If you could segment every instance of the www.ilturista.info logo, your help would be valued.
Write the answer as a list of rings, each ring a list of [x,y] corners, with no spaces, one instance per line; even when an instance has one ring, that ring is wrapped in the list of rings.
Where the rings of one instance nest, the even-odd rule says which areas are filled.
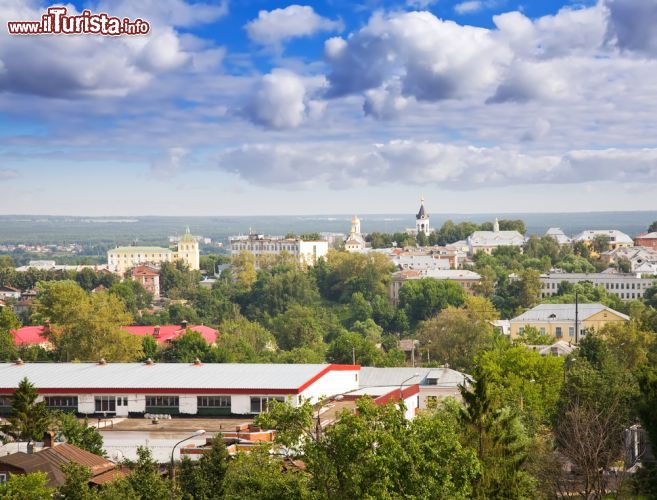
[[[9,34],[21,35],[66,34],[70,35],[79,34],[89,34],[113,36],[126,35],[144,35],[149,33],[150,27],[149,23],[141,19],[120,18],[111,16],[106,13],[93,14],[88,10],[84,10],[80,15],[67,15],[66,7],[50,7],[42,16],[40,21],[8,21]]]

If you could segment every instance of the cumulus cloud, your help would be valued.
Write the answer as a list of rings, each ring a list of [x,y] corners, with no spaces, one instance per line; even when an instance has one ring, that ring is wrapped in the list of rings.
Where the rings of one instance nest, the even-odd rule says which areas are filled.
[[[84,97],[123,96],[143,87],[159,74],[184,66],[190,59],[190,54],[181,48],[179,37],[171,26],[152,24],[152,33],[148,36],[120,37],[82,36],[55,36],[27,37],[11,36],[5,31],[0,34],[0,90],[16,93],[31,94],[47,97],[77,98]],[[0,22],[4,23],[8,20],[38,20],[41,16],[43,9],[30,3],[6,2],[0,14]],[[74,7],[68,5],[69,13],[75,13]],[[167,2],[172,5],[182,5],[184,2]]]
[[[423,185],[432,184],[459,189],[471,189],[519,184],[548,183],[556,184],[591,183],[603,181],[657,183],[657,149],[614,150],[575,150],[560,154],[535,154],[509,148],[493,147],[488,148],[406,140],[396,140],[383,144],[361,145],[350,143],[250,144],[224,151],[218,159],[219,168],[236,174],[251,183],[265,186],[278,185],[290,188],[309,188],[326,185],[336,189],[400,182],[402,178],[405,183]]]
[[[261,10],[257,18],[246,24],[245,28],[250,39],[258,44],[275,48],[279,48],[283,42],[292,38],[310,36],[320,32],[340,31],[342,27],[342,22],[325,18],[317,14],[311,6],[291,5],[285,8],[269,11]]]
[[[608,40],[622,50],[634,51],[652,56],[657,56],[657,32],[655,28],[657,21],[657,3],[653,0],[606,0],[605,4],[609,10],[609,23],[607,33]]]
[[[484,8],[484,3],[480,0],[467,0],[459,3],[454,6],[454,10],[459,14],[466,14],[476,12]]]
[[[296,128],[311,114],[316,117],[323,109],[322,104],[310,98],[309,88],[312,84],[291,71],[283,69],[276,69],[262,77],[249,99],[248,103],[243,111],[247,118],[253,122],[266,128],[279,129]]]
[[[156,159],[151,162],[151,171],[155,177],[162,179],[167,179],[176,175],[181,170],[184,161],[190,152],[188,149],[181,147],[173,147],[168,150],[166,154]]]
[[[436,101],[451,98],[457,98],[487,87],[499,80],[501,67],[510,62],[512,54],[504,45],[498,43],[487,29],[459,25],[451,21],[442,21],[429,12],[409,12],[388,15],[374,14],[364,28],[355,33],[346,40],[339,38],[328,40],[325,45],[325,56],[332,68],[328,76],[330,84],[329,96],[335,97],[380,87],[393,78],[400,79],[403,95],[412,95],[419,100]]]

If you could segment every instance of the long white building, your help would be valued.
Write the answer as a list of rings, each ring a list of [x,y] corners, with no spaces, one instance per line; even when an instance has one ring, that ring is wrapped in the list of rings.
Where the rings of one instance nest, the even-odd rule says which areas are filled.
[[[49,407],[84,415],[109,416],[138,416],[146,413],[180,415],[253,415],[265,410],[268,400],[288,401],[295,406],[306,400],[316,402],[322,396],[328,397],[358,389],[360,366],[321,364],[301,364],[147,363],[101,363],[0,363],[0,413],[8,413],[10,409],[11,395],[25,376],[38,389],[40,397]]]
[[[291,255],[301,264],[314,265],[318,259],[326,256],[328,252],[328,241],[323,240],[311,241],[305,241],[299,238],[286,238],[278,236],[267,236],[259,234],[252,234],[248,235],[230,237],[230,245],[231,255],[236,255],[243,251],[249,252],[257,258],[264,255],[277,255],[285,252]]]
[[[542,283],[541,296],[543,298],[555,295],[558,291],[560,283],[565,282],[574,284],[587,281],[592,283],[597,286],[601,286],[610,294],[616,295],[622,300],[626,301],[640,299],[644,296],[646,290],[657,283],[657,278],[642,278],[640,274],[612,273],[558,273],[541,274],[540,279]]]

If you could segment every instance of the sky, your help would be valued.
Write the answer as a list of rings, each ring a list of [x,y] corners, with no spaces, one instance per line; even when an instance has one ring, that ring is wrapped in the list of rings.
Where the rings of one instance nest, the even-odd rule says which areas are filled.
[[[149,35],[109,37],[82,35],[15,36],[7,34],[7,21],[38,20],[51,3],[28,0],[0,0],[0,213],[66,215],[228,215],[414,213],[422,195],[429,213],[480,213],[656,210],[657,202],[657,0],[397,0],[331,0],[302,3],[224,0],[103,0],[65,4],[70,14],[85,10],[149,21]]]

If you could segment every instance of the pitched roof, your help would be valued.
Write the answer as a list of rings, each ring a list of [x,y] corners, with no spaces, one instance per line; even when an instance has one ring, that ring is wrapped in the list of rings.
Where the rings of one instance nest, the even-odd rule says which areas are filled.
[[[513,323],[523,323],[557,321],[575,321],[575,316],[576,308],[575,304],[541,304],[510,320]],[[602,311],[607,311],[628,321],[630,317],[601,304],[578,304],[578,320],[583,321],[592,316]]]
[[[420,220],[421,219],[426,219],[428,216],[423,203],[422,203],[420,207],[419,211],[416,216],[416,219]]]
[[[16,330],[11,331],[14,337],[14,343],[17,345],[39,345],[48,342],[46,335],[46,327],[42,325],[37,326],[24,326]]]
[[[611,242],[617,242],[624,243],[633,244],[633,240],[626,234],[618,230],[606,230],[586,230],[581,232],[573,237],[573,240],[578,241],[590,241],[594,240],[596,236],[600,236],[600,235],[609,237]]]
[[[525,237],[517,231],[514,230],[506,231],[474,231],[467,239],[468,245],[481,246],[515,246],[522,245],[525,241]]]
[[[22,470],[26,473],[39,472],[46,472],[48,476],[48,486],[55,487],[64,484],[66,478],[61,469],[66,465],[73,462],[89,468],[92,475],[90,482],[96,482],[97,476],[100,484],[121,473],[112,462],[100,456],[67,443],[62,443],[52,447],[46,448],[38,452],[29,454],[22,452],[0,457],[0,462]]]

